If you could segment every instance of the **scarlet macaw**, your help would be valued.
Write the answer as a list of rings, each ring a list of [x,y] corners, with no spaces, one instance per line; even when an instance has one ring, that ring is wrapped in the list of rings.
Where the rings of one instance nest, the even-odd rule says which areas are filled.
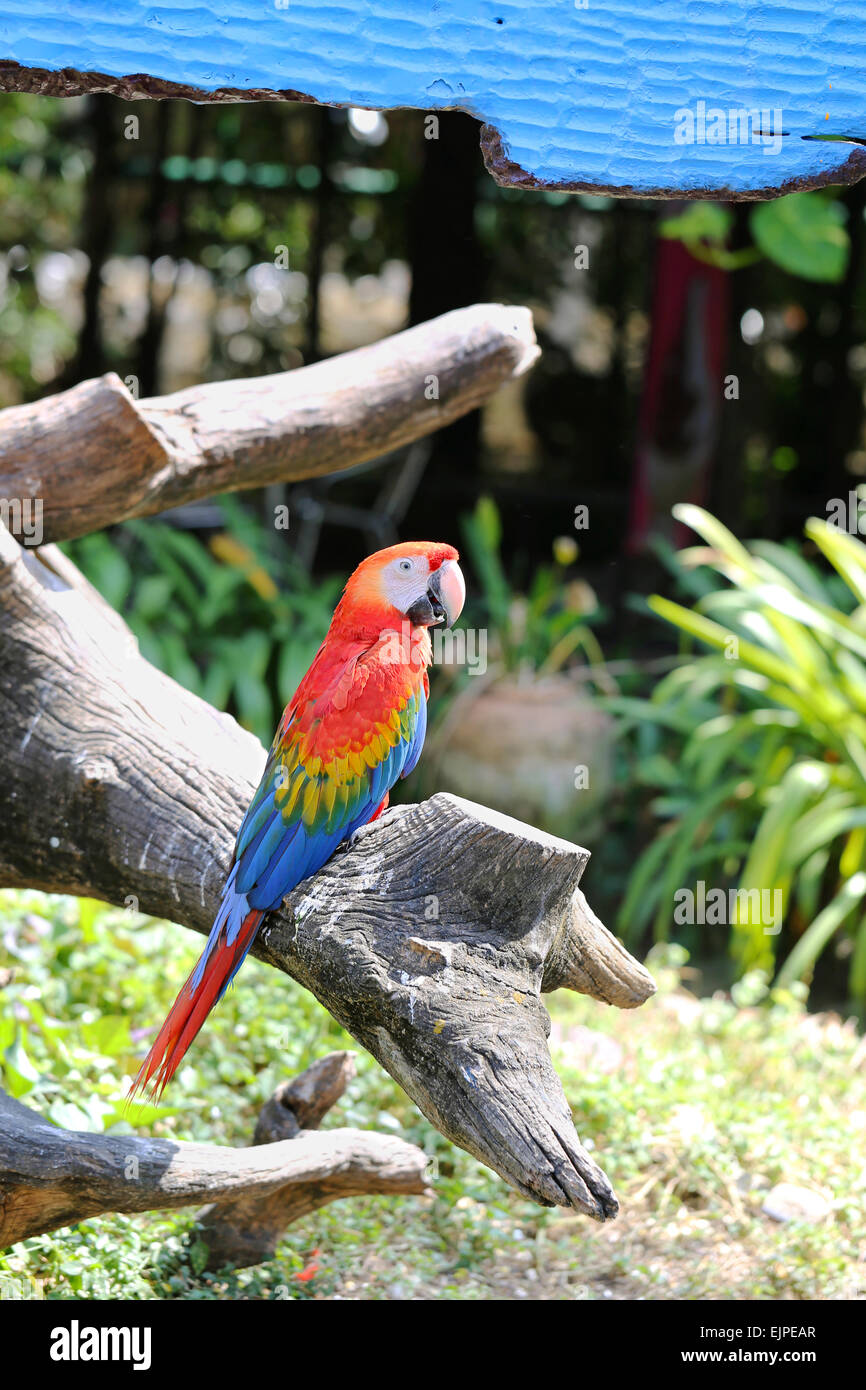
[[[241,825],[221,904],[200,959],[179,994],[129,1093],[150,1084],[155,1097],[161,1095],[210,1011],[234,977],[251,946],[262,921],[299,882],[316,872],[357,828],[376,819],[387,806],[390,788],[416,766],[425,738],[429,689],[427,670],[433,654],[428,628],[457,621],[465,600],[465,584],[454,547],[428,542],[407,542],[384,549],[365,559],[349,578],[324,641],[280,721],[260,783]]]

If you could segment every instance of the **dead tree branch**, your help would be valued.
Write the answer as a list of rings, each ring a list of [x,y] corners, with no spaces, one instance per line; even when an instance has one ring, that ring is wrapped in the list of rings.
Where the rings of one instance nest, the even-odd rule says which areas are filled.
[[[426,1191],[423,1174],[428,1160],[421,1150],[399,1140],[399,1149],[376,1142],[387,1136],[350,1130],[332,1130],[327,1133],[343,1137],[343,1159],[324,1169],[313,1181],[286,1185],[263,1194],[254,1190],[204,1208],[197,1216],[202,1236],[209,1248],[209,1268],[217,1268],[227,1263],[239,1268],[272,1257],[287,1226],[335,1199],[372,1193],[420,1193]],[[355,1074],[354,1056],[346,1052],[333,1054],[313,1064],[297,1078],[282,1084],[262,1109],[253,1139],[256,1145],[272,1145],[316,1130]]]
[[[68,1131],[46,1122],[39,1114],[0,1091],[0,1247],[107,1212],[138,1212],[212,1202],[201,1214],[202,1235],[210,1248],[210,1268],[228,1264],[240,1267],[270,1259],[287,1225],[333,1200],[366,1194],[422,1194],[427,1191],[424,1175],[428,1160],[423,1151],[395,1136],[347,1128],[315,1133],[322,1116],[338,1100],[354,1070],[351,1054],[339,1053],[316,1062],[295,1080],[280,1087],[262,1111],[253,1148],[237,1149],[127,1135],[117,1136]]]
[[[167,396],[135,401],[113,372],[27,406],[15,406],[0,413],[0,500],[41,502],[43,540],[54,541],[86,534],[127,518],[145,516],[212,494],[342,471],[429,434],[480,405],[504,383],[526,372],[538,358],[530,310],[499,305],[477,305],[456,310],[373,344],[306,367],[271,376],[200,385]],[[5,520],[22,537],[13,506]]]

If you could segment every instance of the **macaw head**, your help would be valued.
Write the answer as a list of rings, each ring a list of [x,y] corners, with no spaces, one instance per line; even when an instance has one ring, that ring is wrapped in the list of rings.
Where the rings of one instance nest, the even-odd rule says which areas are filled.
[[[377,552],[363,560],[348,580],[334,620],[370,637],[388,629],[400,630],[406,620],[414,627],[452,626],[461,613],[465,599],[465,583],[458,561],[458,551],[450,545],[430,542],[404,542]]]

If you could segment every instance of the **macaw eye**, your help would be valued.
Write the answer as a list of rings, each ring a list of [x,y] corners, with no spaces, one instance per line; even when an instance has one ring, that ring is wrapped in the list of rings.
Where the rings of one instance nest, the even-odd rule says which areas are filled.
[[[404,559],[399,562],[399,569],[403,572],[410,572],[413,566],[411,560],[407,559]]]

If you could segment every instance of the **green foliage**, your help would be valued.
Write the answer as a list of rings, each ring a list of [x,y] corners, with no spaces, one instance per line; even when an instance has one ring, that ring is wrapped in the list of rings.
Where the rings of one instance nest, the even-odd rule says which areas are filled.
[[[735,270],[760,260],[760,252],[753,247],[732,251],[726,246],[733,224],[733,214],[727,206],[700,200],[689,205],[684,212],[663,220],[659,226],[659,234],[666,238],[681,240],[692,256],[727,271]]]
[[[727,250],[726,243],[733,226],[733,215],[729,207],[702,201],[693,203],[684,212],[662,222],[659,229],[662,236],[681,240],[693,255],[725,270],[734,270],[760,259],[762,255],[783,269],[804,279],[821,282],[839,282],[844,278],[850,250],[850,238],[845,228],[846,210],[838,200],[821,191],[805,191],[758,203],[750,210],[749,223],[755,246],[733,251]]]
[[[61,134],[65,102],[47,97],[37,102],[25,94],[4,94],[0,106],[0,261],[0,403],[14,403],[51,383],[75,349],[76,334],[62,301],[50,291],[75,270],[68,250],[81,214],[81,197],[87,165],[87,153],[70,149]],[[51,267],[49,292],[40,292],[35,274],[38,263]]]
[[[703,538],[706,546],[680,552],[673,567],[694,601],[690,608],[657,596],[648,600],[652,611],[715,652],[686,659],[655,688],[652,699],[612,702],[638,729],[638,776],[658,793],[651,810],[664,825],[634,868],[620,916],[620,929],[634,938],[655,914],[655,935],[663,939],[670,930],[675,892],[699,879],[780,894],[786,923],[797,939],[778,976],[780,984],[810,978],[819,954],[843,927],[851,936],[849,987],[854,998],[866,999],[866,754],[866,546],[820,519],[807,522],[807,536],[834,568],[829,576],[794,550],[764,541],[745,547],[701,508],[681,504],[674,514]],[[741,970],[777,968],[778,922],[738,903],[731,929],[731,950]]]
[[[602,1231],[566,1212],[544,1210],[510,1192],[498,1177],[444,1140],[373,1060],[360,1050],[357,1077],[326,1123],[390,1131],[420,1145],[432,1158],[433,1198],[355,1198],[323,1209],[289,1229],[272,1261],[252,1269],[204,1273],[201,1239],[191,1210],[98,1218],[18,1244],[0,1256],[0,1300],[17,1296],[56,1299],[301,1300],[323,1298],[475,1300],[495,1298],[602,1299],[849,1297],[863,1284],[858,1241],[865,1190],[860,1162],[866,1076],[852,1065],[859,1045],[855,1029],[834,1019],[811,1019],[803,1012],[803,987],[773,989],[754,971],[740,982],[735,998],[698,1001],[681,989],[687,954],[678,946],[656,947],[649,960],[660,995],[627,1017],[564,991],[550,997],[553,1054],[580,1132],[611,1176],[623,1203],[623,1219]],[[0,893],[0,968],[13,974],[2,995],[19,1042],[0,1079],[8,1087],[26,1072],[23,1100],[58,1123],[120,1135],[139,1123],[161,1138],[247,1145],[260,1107],[279,1082],[329,1051],[354,1044],[306,991],[256,960],[247,961],[237,984],[221,1001],[172,1084],[170,1105],[118,1113],[126,1085],[168,1003],[196,957],[200,939],[167,924],[92,902],[7,891]],[[763,1191],[780,1180],[804,1183],[830,1195],[833,1217],[821,1227],[778,1226],[760,1213]],[[609,1068],[587,1059],[587,1040],[623,1050],[622,1063]],[[309,1283],[297,1280],[315,1247],[320,1270]]]
[[[699,200],[688,204],[682,212],[667,218],[660,224],[660,232],[664,237],[681,239],[687,242],[704,241],[714,246],[723,246],[731,230],[733,223],[733,216],[729,207],[704,200]]]
[[[170,1104],[125,1106],[125,1092],[160,1018],[198,956],[199,939],[165,923],[89,901],[0,891],[0,968],[11,969],[13,978],[3,991],[5,1009],[0,1040],[0,1084],[59,1126],[118,1135],[146,1126],[160,1137],[239,1145],[249,1143],[258,1112],[281,1080],[304,1069],[316,1058],[355,1044],[308,992],[255,960],[245,962],[241,986],[228,992],[173,1081]],[[0,1261],[0,1297],[4,1274],[24,1273],[47,1280],[49,1297],[303,1298],[329,1292],[336,1275],[326,1267],[311,1289],[295,1280],[312,1245],[326,1242],[350,1270],[376,1250],[384,1261],[400,1234],[406,1212],[415,1209],[417,1225],[411,1241],[415,1278],[491,1255],[508,1196],[496,1178],[450,1145],[422,1119],[409,1100],[367,1054],[358,1055],[358,1077],[338,1106],[332,1123],[389,1130],[421,1145],[439,1170],[439,1193],[433,1218],[415,1202],[371,1198],[292,1229],[272,1267],[229,1273],[222,1279],[203,1274],[201,1243],[189,1211],[133,1219],[118,1216],[26,1242]],[[462,1198],[485,1214],[480,1222],[452,1210]]]
[[[489,623],[498,661],[508,671],[526,669],[545,674],[559,671],[580,651],[590,661],[603,667],[604,657],[588,622],[602,617],[593,589],[580,580],[568,580],[567,569],[579,556],[578,546],[571,537],[560,537],[554,544],[554,565],[538,567],[524,596],[514,589],[506,573],[501,556],[502,532],[500,513],[491,497],[481,496],[473,512],[460,518],[467,554],[480,585],[482,617]]]
[[[846,210],[838,201],[816,192],[796,192],[781,198],[757,204],[750,213],[750,227],[757,246],[774,262],[792,274],[815,281],[838,282],[844,277],[851,242],[845,228]]]
[[[274,533],[251,516],[234,497],[221,499],[227,530],[205,544],[196,536],[155,520],[127,522],[110,534],[100,532],[70,543],[67,548],[84,573],[114,608],[121,612],[138,639],[142,655],[180,683],[220,709],[227,709],[268,745],[283,707],[289,701],[326,633],[340,589],[338,577],[314,583],[294,560],[288,548],[275,549]]]

